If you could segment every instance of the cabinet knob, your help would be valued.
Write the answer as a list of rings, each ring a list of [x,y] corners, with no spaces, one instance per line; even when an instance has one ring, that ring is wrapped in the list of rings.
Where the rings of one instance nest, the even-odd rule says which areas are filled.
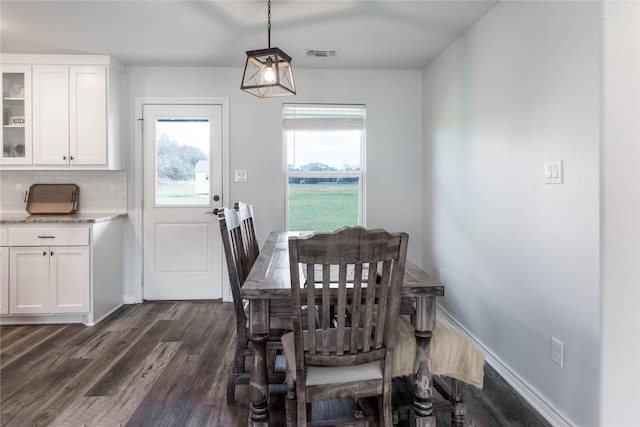
[[[66,162],[67,158],[64,154],[63,156],[63,160],[65,160]]]
[[[45,251],[43,251],[43,256],[46,256],[47,254],[47,252]]]
[[[72,156],[70,156],[70,160],[73,161],[74,159],[74,157]]]
[[[53,256],[54,254],[53,250],[52,252],[51,250],[50,255]]]

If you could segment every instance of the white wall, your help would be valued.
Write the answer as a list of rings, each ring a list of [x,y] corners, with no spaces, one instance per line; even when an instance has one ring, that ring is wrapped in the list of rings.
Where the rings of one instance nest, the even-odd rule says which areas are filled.
[[[0,213],[25,213],[26,206],[24,201],[25,195],[31,185],[37,183],[72,183],[77,184],[80,190],[80,195],[77,209],[78,213],[122,213],[127,211],[127,171],[107,171],[45,170],[2,170],[0,174]]]
[[[605,1],[604,6],[604,26],[603,143],[601,147],[601,217],[601,360],[602,364],[601,379],[600,422],[601,426],[636,427],[640,424],[640,165],[640,3]]]
[[[396,231],[405,231],[410,234],[409,257],[420,265],[422,258],[422,174],[421,71],[308,70],[294,68],[294,75],[298,92],[297,96],[273,99],[259,99],[240,90],[242,68],[132,67],[127,68],[125,98],[126,135],[130,141],[134,141],[135,124],[134,103],[136,97],[229,97],[230,113],[230,170],[232,177],[235,169],[248,170],[248,181],[244,183],[230,182],[230,194],[226,198],[227,205],[238,199],[253,204],[256,215],[259,241],[263,243],[270,231],[284,229],[284,174],[282,142],[281,111],[282,103],[365,103],[367,108],[367,179],[367,227],[381,227]],[[134,295],[133,259],[128,256],[126,297]],[[135,176],[133,143],[126,153],[130,181]],[[131,251],[139,236],[129,223],[127,250]],[[134,206],[132,181],[129,186],[130,210]]]
[[[424,110],[425,213],[424,266],[435,275],[443,268],[447,294],[440,304],[488,351],[491,361],[556,425],[594,426],[598,424],[600,357],[599,288],[599,218],[600,66],[601,5],[597,2],[500,2],[423,70]],[[561,159],[564,163],[564,184],[558,185],[544,184],[544,161]],[[564,369],[550,360],[550,343],[552,335],[565,343]]]

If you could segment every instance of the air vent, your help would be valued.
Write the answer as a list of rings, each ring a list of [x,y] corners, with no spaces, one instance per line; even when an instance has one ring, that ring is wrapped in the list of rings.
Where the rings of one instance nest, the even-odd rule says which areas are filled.
[[[314,57],[321,57],[319,58],[328,57],[333,57],[337,55],[337,51],[335,50],[330,50],[324,49],[322,50],[318,49],[307,49],[306,52],[307,56]]]

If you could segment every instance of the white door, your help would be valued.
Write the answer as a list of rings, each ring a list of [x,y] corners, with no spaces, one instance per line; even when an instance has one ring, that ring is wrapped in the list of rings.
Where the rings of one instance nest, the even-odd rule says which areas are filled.
[[[223,178],[222,135],[222,105],[156,105],[144,104],[143,109],[143,173],[144,177],[143,238],[143,297],[148,300],[185,299],[222,299],[222,246],[217,216],[213,212],[214,208],[223,206],[222,193]]]

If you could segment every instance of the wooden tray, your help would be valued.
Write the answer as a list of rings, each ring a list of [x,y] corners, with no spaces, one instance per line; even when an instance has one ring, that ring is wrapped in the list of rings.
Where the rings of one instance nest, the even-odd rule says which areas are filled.
[[[32,184],[26,196],[26,211],[30,214],[70,214],[76,211],[79,198],[79,187],[74,184]]]

